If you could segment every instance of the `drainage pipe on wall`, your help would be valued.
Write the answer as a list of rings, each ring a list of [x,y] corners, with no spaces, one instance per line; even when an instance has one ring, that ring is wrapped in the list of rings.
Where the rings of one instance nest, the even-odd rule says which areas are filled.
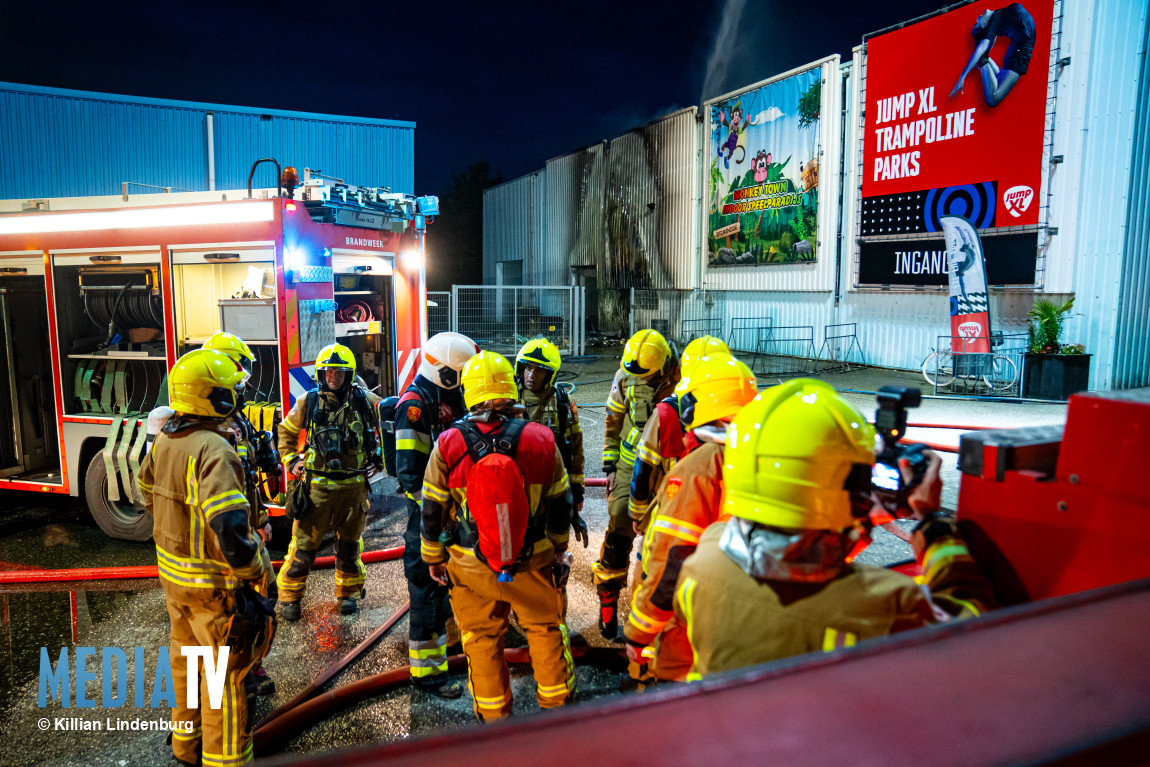
[[[207,111],[206,116],[208,183],[208,191],[215,191],[216,187],[215,156],[214,147],[214,116],[213,112]]]

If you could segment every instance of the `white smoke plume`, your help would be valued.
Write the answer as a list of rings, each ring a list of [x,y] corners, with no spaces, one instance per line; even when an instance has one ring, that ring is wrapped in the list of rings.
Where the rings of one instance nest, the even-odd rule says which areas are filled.
[[[738,36],[739,24],[746,6],[746,0],[727,0],[724,6],[717,34],[708,58],[701,101],[717,96],[725,80],[729,67],[735,56],[735,44]]]

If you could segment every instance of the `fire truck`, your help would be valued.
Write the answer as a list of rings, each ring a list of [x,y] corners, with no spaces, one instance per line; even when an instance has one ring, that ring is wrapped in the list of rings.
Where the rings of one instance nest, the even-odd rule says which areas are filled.
[[[96,523],[113,538],[149,540],[152,526],[134,480],[146,447],[146,419],[151,409],[167,403],[167,373],[179,357],[222,329],[245,339],[257,357],[247,389],[247,413],[257,428],[272,430],[295,400],[313,386],[314,358],[325,345],[338,341],[356,352],[360,375],[369,388],[384,396],[402,391],[413,379],[426,329],[424,243],[426,227],[438,213],[438,198],[394,193],[385,187],[358,187],[304,168],[304,176],[275,164],[279,188],[246,190],[0,202],[0,489],[83,496]]]

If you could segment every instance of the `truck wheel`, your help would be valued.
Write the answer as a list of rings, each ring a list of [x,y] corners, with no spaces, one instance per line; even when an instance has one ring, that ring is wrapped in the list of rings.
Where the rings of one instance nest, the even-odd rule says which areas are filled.
[[[121,486],[121,501],[111,501],[108,496],[108,486],[109,480],[104,463],[102,452],[97,452],[88,465],[85,478],[85,498],[89,511],[99,527],[110,537],[124,540],[139,541],[151,540],[154,522],[143,507],[124,500],[124,491]],[[117,477],[111,480],[119,482]]]

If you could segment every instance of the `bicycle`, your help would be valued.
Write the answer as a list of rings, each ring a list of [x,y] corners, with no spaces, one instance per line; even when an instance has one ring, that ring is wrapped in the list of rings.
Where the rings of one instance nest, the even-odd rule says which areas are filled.
[[[1012,389],[1017,380],[1017,365],[1009,357],[991,352],[967,353],[961,352],[956,354],[949,350],[942,350],[932,348],[931,353],[924,361],[921,368],[924,377],[929,384],[937,389],[950,387],[958,378],[970,384],[976,385],[980,379],[990,391],[1003,391]],[[1002,345],[1001,334],[992,334],[991,339],[992,348]]]

